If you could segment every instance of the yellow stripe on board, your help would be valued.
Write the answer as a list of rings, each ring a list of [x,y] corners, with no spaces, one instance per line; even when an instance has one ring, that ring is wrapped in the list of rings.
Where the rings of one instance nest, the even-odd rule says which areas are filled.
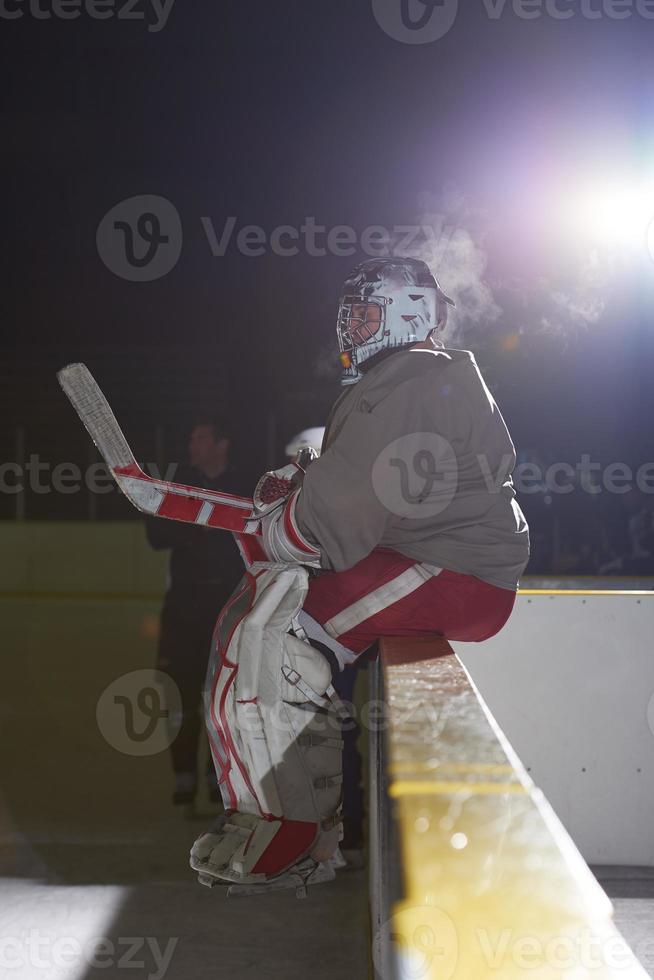
[[[389,796],[396,799],[412,795],[451,795],[464,793],[469,795],[508,794],[523,794],[528,792],[520,782],[484,782],[436,780],[432,781],[422,780],[399,780],[390,784],[388,790]]]
[[[518,595],[538,595],[561,596],[627,596],[650,597],[654,596],[654,591],[644,590],[632,590],[568,589],[518,589]]]
[[[60,600],[117,601],[127,600],[138,601],[157,601],[162,599],[164,593],[84,592],[9,590],[0,592],[0,600]],[[518,590],[518,595],[581,596],[626,596],[649,597],[654,596],[654,590],[619,590],[597,589],[532,589],[527,588]]]

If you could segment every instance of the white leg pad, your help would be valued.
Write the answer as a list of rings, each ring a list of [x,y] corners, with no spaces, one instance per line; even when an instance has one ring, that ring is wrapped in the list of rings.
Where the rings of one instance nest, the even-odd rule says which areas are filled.
[[[302,567],[271,568],[249,578],[249,587],[222,615],[217,628],[205,695],[207,723],[227,816],[197,841],[191,853],[191,864],[197,871],[229,881],[245,883],[273,879],[309,855],[317,862],[329,860],[337,847],[340,834],[341,765],[342,745],[339,722],[331,695],[331,670],[326,660],[316,649],[288,632],[307,591],[307,572]]]

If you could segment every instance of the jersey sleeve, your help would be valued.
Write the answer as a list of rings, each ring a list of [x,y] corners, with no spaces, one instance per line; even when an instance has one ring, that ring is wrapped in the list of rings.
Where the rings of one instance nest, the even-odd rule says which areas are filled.
[[[391,515],[376,496],[373,481],[373,465],[389,442],[388,426],[382,415],[371,411],[353,411],[326,452],[309,467],[297,500],[295,517],[301,531],[320,551],[322,567],[339,571],[348,569],[365,557],[379,544]]]

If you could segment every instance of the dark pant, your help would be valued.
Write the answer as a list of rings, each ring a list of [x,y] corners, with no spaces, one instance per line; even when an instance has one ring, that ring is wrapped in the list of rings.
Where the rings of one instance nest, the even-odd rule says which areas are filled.
[[[157,667],[171,677],[179,689],[182,706],[182,718],[178,733],[170,748],[174,773],[197,773],[200,732],[203,728],[201,707],[202,691],[210,650],[213,629],[219,614],[231,591],[231,587],[209,587],[202,586],[191,589],[172,589],[167,592],[162,608]],[[210,759],[209,770],[214,771]]]
[[[360,734],[360,726],[351,718],[344,726],[342,735],[344,744],[343,757],[343,819],[345,835],[344,847],[358,846],[363,840],[363,816],[362,760],[357,745],[357,741]],[[360,669],[368,665],[363,657],[359,663],[341,672],[335,680],[335,687],[341,699],[348,704],[353,704],[354,687]]]

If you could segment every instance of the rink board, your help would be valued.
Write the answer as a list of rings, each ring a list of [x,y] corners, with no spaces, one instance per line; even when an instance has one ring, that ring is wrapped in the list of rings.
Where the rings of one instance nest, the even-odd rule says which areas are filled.
[[[635,591],[549,591],[527,590],[519,594],[511,620],[498,636],[478,644],[452,643],[499,724],[589,863],[654,866],[654,592]]]
[[[388,703],[390,723],[385,732],[373,733],[373,744],[381,752],[386,781],[378,783],[377,811],[391,814],[392,833],[382,842],[375,838],[380,826],[372,826],[371,857],[372,950],[375,976],[387,980],[421,977],[425,980],[480,980],[486,978],[552,980],[567,977],[577,980],[621,978],[645,980],[646,975],[613,925],[611,905],[543,794],[535,786],[456,655],[405,663],[411,643],[401,640],[382,643],[384,700]],[[395,882],[380,857],[390,845],[401,881]],[[417,656],[430,655],[423,645]]]

